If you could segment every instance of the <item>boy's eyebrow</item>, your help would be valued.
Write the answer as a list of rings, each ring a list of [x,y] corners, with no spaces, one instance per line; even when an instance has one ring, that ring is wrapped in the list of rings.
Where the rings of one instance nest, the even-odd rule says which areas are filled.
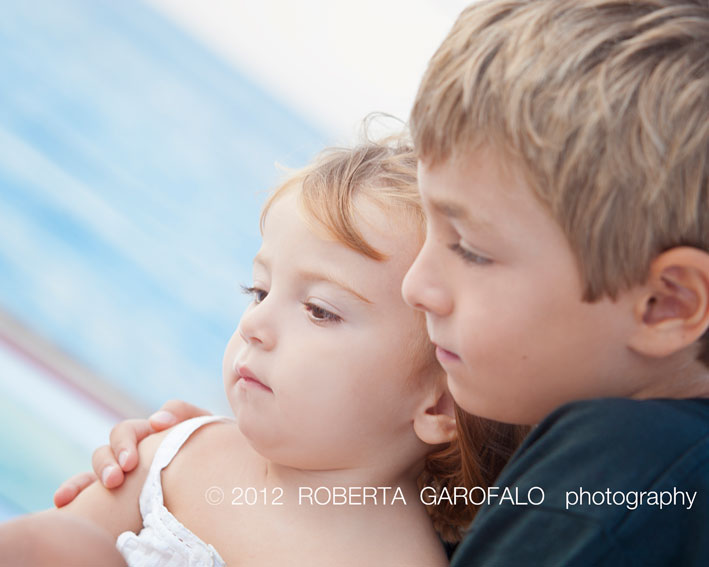
[[[461,206],[452,202],[432,199],[431,204],[432,208],[441,214],[448,217],[458,219],[466,219],[468,216],[467,211]]]
[[[437,212],[451,219],[458,219],[474,227],[489,231],[493,231],[493,224],[487,220],[482,218],[473,218],[464,207],[454,202],[443,200],[431,199],[431,207]]]
[[[314,282],[324,282],[333,284],[341,288],[366,304],[372,304],[374,303],[362,295],[340,280],[330,275],[313,271],[303,271],[299,273],[300,277],[307,281]],[[253,261],[254,264],[258,264],[268,269],[268,262],[258,254],[257,254]]]

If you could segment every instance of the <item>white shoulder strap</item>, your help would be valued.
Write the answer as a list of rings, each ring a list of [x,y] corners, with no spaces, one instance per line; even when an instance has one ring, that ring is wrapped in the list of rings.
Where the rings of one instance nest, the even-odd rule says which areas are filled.
[[[155,506],[160,506],[164,504],[161,480],[161,471],[168,466],[181,447],[194,432],[204,425],[226,419],[220,416],[203,416],[187,420],[173,427],[163,440],[155,453],[139,499],[141,515],[144,519]]]

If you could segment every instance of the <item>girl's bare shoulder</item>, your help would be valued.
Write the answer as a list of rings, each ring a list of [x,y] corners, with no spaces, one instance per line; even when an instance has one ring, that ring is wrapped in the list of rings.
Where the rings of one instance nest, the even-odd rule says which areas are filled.
[[[180,449],[172,461],[162,472],[162,481],[165,504],[172,512],[188,507],[193,508],[197,504],[204,505],[207,491],[213,486],[224,487],[228,484],[233,485],[243,474],[247,474],[250,469],[255,466],[256,456],[234,421],[224,420],[207,424],[194,431]],[[228,495],[225,488],[221,489],[225,491],[225,499]]]

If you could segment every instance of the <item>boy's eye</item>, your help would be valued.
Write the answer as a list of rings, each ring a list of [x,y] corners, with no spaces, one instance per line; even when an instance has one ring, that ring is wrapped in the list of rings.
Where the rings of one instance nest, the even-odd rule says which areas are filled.
[[[256,287],[250,287],[241,285],[243,293],[251,296],[254,304],[259,304],[265,299],[268,294],[266,291]]]
[[[341,317],[319,306],[305,301],[304,305],[307,312],[308,311],[311,318],[312,319],[317,322],[338,322],[342,320]]]
[[[485,265],[489,264],[493,261],[489,259],[474,253],[471,251],[466,249],[459,243],[454,243],[449,245],[449,249],[457,254],[467,262],[473,264],[481,265]]]

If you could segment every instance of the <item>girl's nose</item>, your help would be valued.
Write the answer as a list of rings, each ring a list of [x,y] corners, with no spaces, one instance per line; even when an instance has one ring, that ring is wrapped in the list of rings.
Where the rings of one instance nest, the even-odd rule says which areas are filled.
[[[405,276],[402,285],[402,294],[406,303],[416,309],[439,316],[446,316],[452,312],[453,302],[445,281],[433,254],[432,255],[428,239]]]
[[[270,306],[266,304],[268,297],[259,303],[250,305],[242,317],[238,327],[238,331],[241,337],[247,344],[258,347],[265,350],[271,350],[275,345],[275,332],[272,325],[272,314],[269,314]]]

